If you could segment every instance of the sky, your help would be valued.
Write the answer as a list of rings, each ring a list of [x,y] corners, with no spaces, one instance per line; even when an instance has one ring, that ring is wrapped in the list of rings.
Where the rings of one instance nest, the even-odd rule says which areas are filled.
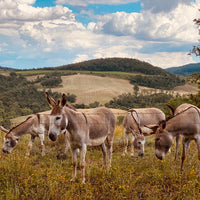
[[[59,66],[99,58],[109,58],[113,57],[132,58],[147,62],[155,66],[163,68],[174,67],[192,63],[200,62],[198,57],[188,54],[195,44],[196,46],[200,38],[198,28],[192,20],[200,18],[200,0],[14,0],[0,0],[0,66],[21,69],[28,69]]]

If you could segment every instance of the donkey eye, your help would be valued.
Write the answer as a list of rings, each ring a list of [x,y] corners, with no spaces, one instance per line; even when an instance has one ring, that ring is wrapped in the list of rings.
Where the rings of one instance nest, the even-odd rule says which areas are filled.
[[[156,142],[160,141],[160,138],[156,138]]]
[[[60,117],[56,117],[56,120],[60,120],[62,118]]]
[[[141,144],[141,142],[138,142],[138,144]]]

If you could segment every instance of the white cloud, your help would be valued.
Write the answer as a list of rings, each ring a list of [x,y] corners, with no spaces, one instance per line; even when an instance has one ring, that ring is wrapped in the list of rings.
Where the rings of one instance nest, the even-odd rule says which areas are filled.
[[[76,63],[88,60],[89,58],[87,54],[78,54],[77,57],[73,62],[74,63]]]
[[[150,54],[145,54],[135,53],[134,57],[140,60],[146,61],[155,66],[161,67],[162,68],[175,67],[191,63],[194,63],[194,61],[191,56],[189,56],[187,52],[156,52],[158,53]]]
[[[145,40],[170,41],[178,41],[193,42],[197,41],[197,30],[194,25],[193,20],[199,16],[199,12],[198,8],[200,4],[184,5],[186,4],[180,4],[174,10],[168,13],[152,13],[148,11],[140,13],[131,13],[119,12],[102,16],[100,20],[96,24],[92,23],[87,26],[95,32],[96,32],[114,35],[129,35],[134,37],[140,40]]]
[[[193,62],[192,57],[187,56],[186,53],[181,53],[177,50],[172,48],[181,48],[185,45],[197,42],[198,36],[198,32],[193,22],[193,18],[197,18],[200,14],[198,10],[200,6],[200,2],[185,4],[186,0],[182,0],[183,3],[177,5],[177,1],[171,2],[171,7],[165,9],[171,12],[165,12],[159,3],[158,8],[151,8],[147,0],[142,0],[144,9],[141,13],[132,13],[118,12],[102,16],[98,16],[96,23],[92,22],[86,27],[75,19],[75,15],[69,8],[59,5],[53,7],[37,8],[31,6],[36,0],[0,0],[0,52],[7,54],[15,54],[17,59],[34,59],[40,57],[46,60],[46,64],[37,63],[37,65],[43,65],[48,66],[52,63],[56,66],[56,61],[60,64],[67,64],[67,59],[72,61],[77,62],[94,58],[119,57],[124,57],[135,58],[147,61],[154,65],[161,67],[176,66],[183,64]],[[108,3],[108,1],[78,1],[74,0],[69,2],[78,3],[83,2],[87,4],[96,3]],[[110,4],[119,4],[123,0],[109,1]],[[47,59],[48,55],[55,55],[56,59]],[[13,63],[14,59],[10,62],[6,57],[7,61],[1,63]],[[126,0],[122,2],[124,3],[137,1]],[[168,52],[168,45],[171,49],[172,53]],[[159,53],[160,49],[165,52]],[[71,59],[67,58],[70,53]]]

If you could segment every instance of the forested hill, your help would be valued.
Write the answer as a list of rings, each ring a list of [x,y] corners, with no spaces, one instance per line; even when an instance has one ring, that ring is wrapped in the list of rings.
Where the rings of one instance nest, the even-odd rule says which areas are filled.
[[[187,76],[195,72],[199,72],[200,70],[200,63],[196,63],[192,64],[189,64],[178,67],[173,67],[165,69],[167,70],[167,71],[172,73],[174,74]]]
[[[0,70],[13,71],[17,71],[17,69],[6,67],[4,67],[0,66]]]
[[[151,64],[136,59],[124,58],[106,58],[104,59],[95,59],[82,62],[78,63],[65,65],[57,67],[56,68],[56,69],[65,70],[71,70],[90,71],[111,71],[130,72],[134,72],[149,75],[169,75],[169,72],[166,71],[158,67],[152,66]]]

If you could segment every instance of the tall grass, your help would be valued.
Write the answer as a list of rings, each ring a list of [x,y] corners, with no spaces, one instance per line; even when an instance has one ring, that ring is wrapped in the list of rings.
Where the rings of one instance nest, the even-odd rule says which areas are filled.
[[[36,140],[30,157],[26,159],[25,155],[29,137],[25,136],[21,138],[18,144],[11,154],[7,155],[0,152],[0,199],[34,199],[46,200],[51,199],[58,200],[79,199],[198,199],[200,195],[200,171],[199,162],[197,159],[197,151],[194,143],[191,144],[189,155],[185,163],[183,172],[180,171],[181,147],[179,150],[179,159],[175,162],[173,161],[174,157],[174,146],[172,149],[172,153],[168,155],[165,161],[159,161],[154,155],[154,141],[153,136],[146,137],[145,154],[143,157],[137,157],[136,151],[134,158],[129,155],[122,157],[123,145],[123,141],[122,126],[117,126],[115,134],[115,138],[113,152],[112,166],[110,170],[102,169],[102,155],[99,148],[88,148],[86,159],[87,166],[86,169],[86,184],[81,184],[81,173],[79,168],[78,173],[78,180],[74,183],[70,183],[72,169],[70,152],[66,159],[62,159],[62,156],[56,157],[63,154],[64,148],[64,138],[62,135],[57,142],[53,143],[46,138],[46,155],[42,158],[39,146],[39,140]],[[3,133],[0,137],[3,142]],[[2,148],[2,141],[0,145]]]

